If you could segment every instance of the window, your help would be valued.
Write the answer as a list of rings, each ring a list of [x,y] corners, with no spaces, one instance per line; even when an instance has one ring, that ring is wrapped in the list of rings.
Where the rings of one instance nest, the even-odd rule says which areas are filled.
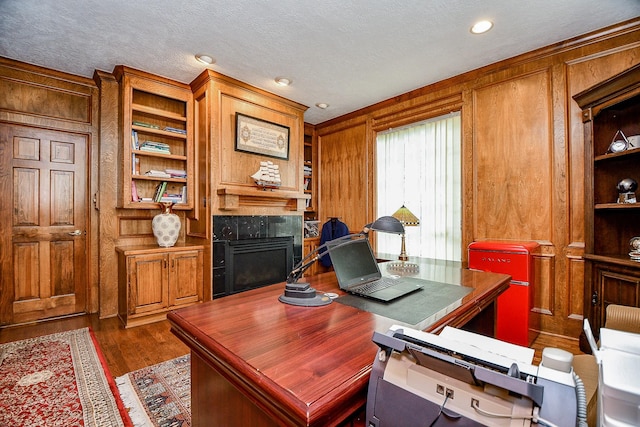
[[[461,127],[460,112],[450,114],[400,128],[378,133],[376,150],[377,166],[377,217],[394,214],[403,204],[420,220],[419,226],[406,226],[406,249],[407,255],[444,260],[460,261],[462,253],[461,230],[462,219],[461,212]],[[399,236],[382,233],[376,233],[377,251],[381,253],[399,254],[401,243]]]

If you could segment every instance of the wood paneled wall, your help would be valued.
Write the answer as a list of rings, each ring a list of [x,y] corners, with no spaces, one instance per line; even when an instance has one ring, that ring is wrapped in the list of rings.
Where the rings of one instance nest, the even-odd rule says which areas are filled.
[[[198,176],[196,190],[197,196],[195,209],[187,218],[187,242],[205,245],[204,267],[205,299],[211,298],[211,267],[212,215],[302,215],[305,206],[303,200],[297,198],[303,196],[303,133],[304,125],[303,114],[307,107],[243,83],[210,70],[205,70],[191,84],[195,102],[195,145]],[[289,160],[279,159],[235,150],[236,136],[236,112],[289,128]],[[258,170],[261,161],[271,161],[280,167],[282,186],[275,192],[257,189],[250,175]]]
[[[542,247],[536,257],[537,291],[535,309],[542,314],[542,330],[556,334],[577,337],[581,330],[583,292],[584,210],[584,159],[582,125],[579,108],[570,97],[586,88],[640,62],[640,18],[623,24],[551,46],[430,85],[316,126],[321,170],[319,195],[320,219],[338,215],[354,230],[372,220],[375,213],[375,142],[376,132],[460,110],[463,126],[463,261],[467,259],[466,246],[475,240],[506,239],[538,242]]]
[[[543,331],[577,337],[582,319],[584,162],[582,126],[579,110],[571,96],[586,88],[640,62],[640,18],[628,22],[438,82],[317,126],[319,162],[319,220],[338,215],[355,231],[373,219],[375,211],[375,132],[455,111],[461,111],[463,130],[463,245],[475,240],[494,239],[536,240],[542,247],[536,256],[537,292],[536,309],[543,314]],[[90,177],[86,187],[93,205],[89,211],[89,311],[108,316],[117,312],[117,270],[114,246],[123,242],[153,239],[147,225],[154,212],[116,211],[115,192],[119,137],[117,85],[111,74],[97,72],[93,81],[0,58],[0,75],[4,84],[0,120],[85,134],[91,139]],[[238,214],[301,214],[298,205],[290,203],[302,189],[302,168],[291,171],[283,163],[291,193],[280,199],[244,195],[252,190],[248,176],[256,164],[254,156],[235,153],[232,115],[238,111],[291,127],[291,157],[302,164],[302,106],[209,71],[194,81],[198,174],[198,206],[185,216],[186,240],[199,243],[210,238],[210,222],[213,212],[229,213],[229,206]],[[218,193],[220,187],[232,187],[235,194],[229,197]],[[236,198],[238,206],[220,205]]]

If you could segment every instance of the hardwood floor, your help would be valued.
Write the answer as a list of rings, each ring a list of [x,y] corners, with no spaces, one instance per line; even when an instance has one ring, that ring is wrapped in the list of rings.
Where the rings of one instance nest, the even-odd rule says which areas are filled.
[[[99,343],[112,376],[116,377],[132,371],[180,356],[189,353],[188,348],[171,333],[168,321],[163,321],[128,329],[124,329],[117,318],[100,319],[95,315],[84,315],[34,324],[0,329],[0,343],[14,341],[47,334],[85,327],[91,327]],[[541,333],[531,346],[535,349],[534,364],[539,365],[542,351],[546,347],[557,347],[575,354],[581,354],[577,339]]]
[[[540,364],[543,349],[549,347],[563,349],[575,355],[584,354],[579,347],[579,342],[578,338],[571,338],[544,333],[541,333],[533,343],[531,347],[535,349],[534,361],[533,364],[536,365]]]
[[[19,326],[0,329],[0,343],[8,342],[85,327],[90,327],[93,331],[104,355],[112,377],[120,376],[126,373],[189,353],[187,346],[171,333],[168,321],[163,321],[128,329],[123,328],[118,318],[99,319],[97,315],[83,315],[63,319],[41,322],[36,324]]]

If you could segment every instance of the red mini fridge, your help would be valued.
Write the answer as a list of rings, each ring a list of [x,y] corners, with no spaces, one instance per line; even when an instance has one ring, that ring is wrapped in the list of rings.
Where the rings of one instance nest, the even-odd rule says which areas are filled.
[[[539,245],[534,242],[481,241],[471,243],[468,248],[469,262],[469,268],[479,270],[511,275],[512,279],[509,288],[498,297],[496,315],[496,338],[511,343],[528,347],[537,336],[540,326],[540,315],[533,311],[535,294],[535,281],[533,252]]]

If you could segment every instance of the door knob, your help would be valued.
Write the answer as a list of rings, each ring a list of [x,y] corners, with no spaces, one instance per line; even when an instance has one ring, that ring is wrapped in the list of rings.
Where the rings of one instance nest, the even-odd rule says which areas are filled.
[[[78,229],[77,229],[72,232],[67,233],[72,236],[78,236],[82,234],[82,231]]]

